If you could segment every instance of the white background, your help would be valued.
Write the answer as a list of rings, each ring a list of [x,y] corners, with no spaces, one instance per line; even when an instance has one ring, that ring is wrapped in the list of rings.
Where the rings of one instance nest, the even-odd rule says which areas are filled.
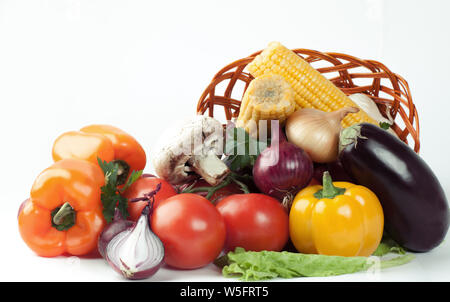
[[[449,124],[450,97],[448,92],[450,61],[450,1],[345,0],[298,1],[107,1],[85,0],[11,1],[0,0],[0,148],[1,168],[0,223],[2,268],[1,281],[66,281],[116,281],[123,280],[100,260],[69,258],[48,259],[36,257],[21,240],[17,230],[16,215],[19,204],[26,198],[34,178],[51,163],[51,147],[54,140],[61,133],[94,123],[104,123],[118,126],[135,136],[149,154],[160,133],[174,122],[194,114],[198,99],[214,74],[225,65],[265,47],[269,41],[277,40],[290,48],[303,48],[346,53],[362,58],[380,61],[408,80],[420,116],[422,149],[421,154],[438,176],[448,196],[450,195]],[[450,246],[448,238],[442,245],[430,253],[420,255],[410,264],[385,271],[374,279],[386,281],[450,280]],[[222,280],[220,274],[212,265],[201,270],[190,271],[162,270],[151,280],[178,281]],[[356,274],[319,280],[373,280],[374,275]],[[150,163],[146,171],[153,171]]]

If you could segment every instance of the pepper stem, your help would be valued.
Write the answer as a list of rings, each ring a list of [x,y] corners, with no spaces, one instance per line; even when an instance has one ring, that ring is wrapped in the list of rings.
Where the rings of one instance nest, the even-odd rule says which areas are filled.
[[[111,162],[118,165],[117,176],[117,185],[120,185],[118,186],[125,184],[128,178],[130,170],[130,167],[128,163],[123,160],[117,159],[118,160],[114,160]]]
[[[65,202],[62,206],[54,209],[51,214],[52,220],[52,226],[56,228],[57,230],[62,231],[67,230],[72,227],[75,223],[76,219],[76,213],[72,207],[69,202]]]
[[[333,185],[333,182],[330,173],[326,170],[323,175],[323,188],[315,193],[314,196],[319,199],[325,198],[330,199],[332,199],[337,196],[340,195],[344,194],[346,190],[345,188],[340,188]]]

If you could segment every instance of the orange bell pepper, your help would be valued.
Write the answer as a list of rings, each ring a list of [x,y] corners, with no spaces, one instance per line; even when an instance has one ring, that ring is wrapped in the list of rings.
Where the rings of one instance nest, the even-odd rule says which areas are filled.
[[[146,155],[144,150],[140,144],[129,134],[115,127],[107,125],[92,125],[81,128],[80,131],[72,131],[64,133],[55,140],[52,151],[54,162],[66,158],[74,158],[86,160],[97,164],[97,157],[104,161],[109,162],[113,160],[117,162],[121,168],[119,184],[124,184],[131,171],[139,171],[144,169],[146,164]]]
[[[382,238],[384,223],[384,217],[381,205],[377,197],[372,191],[365,187],[347,182],[332,182],[330,175],[326,172],[323,179],[323,187],[319,185],[310,186],[300,191],[294,199],[289,216],[290,237],[292,242],[298,251],[304,253],[344,256],[370,256],[378,246]]]
[[[144,150],[140,144],[130,135],[122,130],[112,126],[106,125],[92,125],[84,127],[79,131],[86,133],[99,134],[106,136],[112,143],[114,151],[114,159],[119,159],[125,161],[130,167],[131,171],[139,171],[144,169],[146,164],[146,155]]]
[[[62,159],[71,158],[86,160],[97,164],[97,157],[108,162],[114,159],[114,151],[112,142],[105,136],[99,134],[80,132],[82,131],[69,131],[59,136],[54,142],[52,152],[53,160],[56,162]]]
[[[32,187],[29,198],[21,210],[18,217],[19,231],[25,243],[39,256],[52,257],[64,254],[77,255],[85,255],[97,249],[97,240],[106,223],[102,215],[101,188],[104,184],[104,175],[99,166],[83,160],[73,159],[62,159],[43,171],[36,179]]]

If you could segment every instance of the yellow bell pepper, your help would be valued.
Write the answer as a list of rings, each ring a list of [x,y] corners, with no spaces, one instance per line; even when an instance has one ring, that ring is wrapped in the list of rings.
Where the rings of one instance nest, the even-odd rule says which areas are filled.
[[[310,186],[300,191],[295,197],[290,210],[289,218],[290,238],[297,250],[302,253],[345,256],[370,256],[380,243],[383,232],[384,218],[382,207],[377,197],[372,191],[365,187],[347,182],[333,182],[328,172],[325,172],[323,178],[323,187],[319,185]]]

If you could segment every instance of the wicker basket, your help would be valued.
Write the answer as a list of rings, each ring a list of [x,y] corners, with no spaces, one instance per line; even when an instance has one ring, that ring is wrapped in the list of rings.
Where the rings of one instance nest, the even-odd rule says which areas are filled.
[[[305,49],[293,49],[294,52],[303,58],[329,79],[346,94],[363,93],[371,97],[377,104],[382,114],[389,110],[394,122],[393,129],[401,139],[412,147],[418,153],[420,148],[419,133],[419,123],[418,114],[412,99],[408,84],[401,76],[392,72],[383,64],[372,60],[363,60],[349,55],[337,53],[324,53],[317,51]],[[240,101],[244,93],[253,77],[243,69],[262,51],[259,51],[247,57],[236,61],[222,68],[214,77],[199,99],[197,110],[197,114],[204,114],[208,111],[209,116],[214,117],[216,106],[223,107],[226,120],[231,120],[239,115]]]

